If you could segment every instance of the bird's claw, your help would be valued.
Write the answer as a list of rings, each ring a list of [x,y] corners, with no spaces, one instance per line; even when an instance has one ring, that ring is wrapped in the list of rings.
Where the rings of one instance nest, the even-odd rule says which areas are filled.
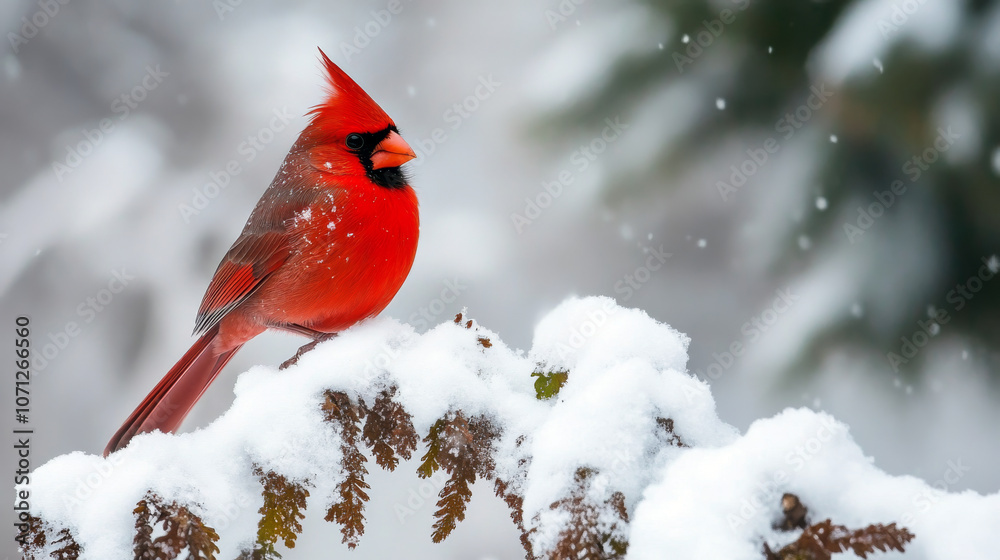
[[[279,370],[283,370],[297,363],[300,357],[312,350],[320,343],[333,338],[338,334],[336,333],[318,333],[312,341],[300,347],[294,355],[279,366]]]

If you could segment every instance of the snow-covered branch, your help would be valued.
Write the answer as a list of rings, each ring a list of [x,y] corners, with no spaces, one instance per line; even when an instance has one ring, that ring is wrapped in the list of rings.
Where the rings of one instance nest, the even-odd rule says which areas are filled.
[[[510,507],[529,558],[673,558],[696,559],[827,558],[836,549],[860,553],[905,547],[907,559],[985,558],[999,549],[1000,495],[946,494],[913,477],[892,477],[877,469],[850,438],[847,427],[825,414],[806,409],[788,410],[753,424],[745,435],[720,420],[708,386],[686,372],[688,338],[638,310],[620,308],[608,297],[567,300],[539,323],[530,352],[510,350],[496,334],[462,317],[421,334],[393,320],[377,318],[318,346],[285,371],[259,366],[239,376],[234,405],[210,426],[185,435],[145,434],[108,458],[77,452],[55,458],[33,474],[28,557],[127,559],[148,552],[150,558],[272,558],[276,543],[293,546],[306,508],[323,508],[350,547],[362,539],[369,463],[391,470],[412,455],[420,458],[419,477],[446,476],[430,536],[441,541],[463,520],[473,481],[487,479]]]

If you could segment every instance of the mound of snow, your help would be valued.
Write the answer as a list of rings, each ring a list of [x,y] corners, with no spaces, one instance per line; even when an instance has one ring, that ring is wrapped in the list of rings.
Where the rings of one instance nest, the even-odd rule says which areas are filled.
[[[447,322],[420,336],[408,325],[384,318],[363,323],[318,346],[287,370],[258,366],[240,375],[232,408],[206,428],[185,434],[145,433],[108,458],[77,452],[58,457],[34,471],[30,487],[32,513],[58,528],[68,528],[87,559],[132,559],[135,504],[149,492],[185,505],[221,535],[219,558],[231,558],[253,545],[262,498],[255,465],[311,486],[309,508],[326,509],[343,478],[340,431],[324,420],[320,406],[328,389],[370,402],[390,386],[421,436],[451,411],[488,418],[501,433],[494,443],[495,475],[523,498],[524,518],[536,551],[552,550],[566,523],[564,512],[549,507],[572,492],[575,474],[582,468],[600,475],[589,483],[588,497],[598,504],[620,492],[632,523],[626,529],[630,558],[759,559],[764,541],[776,546],[794,540],[796,533],[778,533],[772,528],[783,492],[796,493],[809,508],[813,522],[827,518],[851,528],[893,521],[917,534],[905,557],[926,559],[987,558],[1000,544],[1000,495],[947,494],[913,477],[892,477],[877,469],[852,440],[846,427],[827,415],[800,408],[754,423],[744,436],[718,418],[708,386],[686,372],[688,338],[638,310],[620,308],[608,297],[567,300],[539,322],[530,352],[513,351],[488,329]],[[532,374],[551,374],[568,371],[567,382],[553,399],[538,400]],[[667,418],[682,445],[665,443],[660,423]]]

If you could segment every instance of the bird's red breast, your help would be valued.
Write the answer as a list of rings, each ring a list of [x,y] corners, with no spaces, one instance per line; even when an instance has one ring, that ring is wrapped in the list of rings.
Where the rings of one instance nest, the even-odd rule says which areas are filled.
[[[297,331],[337,332],[382,311],[396,294],[412,266],[420,233],[416,195],[399,166],[416,156],[399,134],[395,124],[359,86],[323,55],[329,86],[328,98],[311,112],[312,117],[249,218],[243,231],[220,265],[202,303],[196,332],[220,325],[217,352],[236,347],[268,328]]]

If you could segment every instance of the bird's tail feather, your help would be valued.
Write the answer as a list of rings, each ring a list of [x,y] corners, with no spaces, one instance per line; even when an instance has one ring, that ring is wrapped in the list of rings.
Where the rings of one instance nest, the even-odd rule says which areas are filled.
[[[134,435],[157,430],[172,432],[176,430],[214,379],[240,347],[216,355],[213,343],[218,333],[218,326],[215,326],[198,339],[194,344],[160,381],[113,436],[104,451],[104,457],[126,446]]]

